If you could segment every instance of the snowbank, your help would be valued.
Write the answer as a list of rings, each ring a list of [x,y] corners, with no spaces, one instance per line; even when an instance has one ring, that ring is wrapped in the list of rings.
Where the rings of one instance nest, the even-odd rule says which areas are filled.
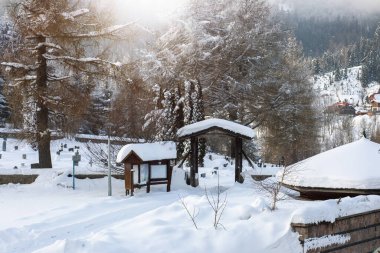
[[[297,223],[308,224],[324,222],[329,222],[333,223],[337,218],[380,209],[380,196],[370,195],[368,196],[360,196],[352,198],[348,197],[337,200],[331,200],[311,202],[304,206],[296,210],[293,214],[292,223]]]
[[[335,188],[346,189],[380,189],[380,145],[363,138],[362,139],[319,154],[297,163],[288,167],[287,170],[292,172],[284,179],[284,183],[289,185],[307,187]]]

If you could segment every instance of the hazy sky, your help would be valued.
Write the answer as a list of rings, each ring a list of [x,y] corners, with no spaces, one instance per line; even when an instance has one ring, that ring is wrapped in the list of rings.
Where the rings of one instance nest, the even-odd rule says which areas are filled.
[[[296,9],[297,11],[306,15],[318,15],[341,14],[346,14],[350,15],[365,14],[380,13],[380,0],[267,0],[269,1],[279,3],[283,3],[288,6],[292,9]]]

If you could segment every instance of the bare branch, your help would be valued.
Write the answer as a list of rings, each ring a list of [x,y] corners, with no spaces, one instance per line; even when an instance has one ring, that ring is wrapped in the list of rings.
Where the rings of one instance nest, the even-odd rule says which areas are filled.
[[[195,228],[198,230],[198,227],[196,222],[195,219],[198,216],[199,212],[199,211],[196,212],[194,207],[192,214],[191,212],[190,212],[188,207],[184,200],[184,198],[179,195],[178,195],[182,206],[183,206],[191,220]]]

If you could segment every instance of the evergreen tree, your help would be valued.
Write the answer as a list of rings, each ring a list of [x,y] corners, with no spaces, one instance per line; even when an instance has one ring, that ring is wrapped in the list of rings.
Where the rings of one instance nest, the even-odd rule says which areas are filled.
[[[314,73],[315,75],[319,75],[321,73],[321,69],[318,57],[317,59],[314,59],[313,62],[313,67]]]
[[[185,83],[184,112],[184,124],[186,125],[198,122],[199,121],[204,120],[205,115],[204,114],[203,96],[202,92],[202,88],[200,84],[199,80],[186,80]],[[204,137],[199,140],[198,148],[199,166],[203,166],[204,157],[206,153],[206,143]],[[185,154],[190,150],[190,146],[188,142],[185,145]]]
[[[0,123],[3,127],[5,123],[9,118],[10,116],[10,110],[9,105],[4,95],[3,96],[4,89],[3,91],[4,86],[4,82],[0,77]]]

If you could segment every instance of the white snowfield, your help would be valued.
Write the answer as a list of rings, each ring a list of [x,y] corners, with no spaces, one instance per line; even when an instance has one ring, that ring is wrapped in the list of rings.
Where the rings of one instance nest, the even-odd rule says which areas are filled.
[[[118,153],[116,163],[120,163],[133,151],[137,155],[144,161],[150,161],[165,160],[176,159],[177,157],[176,145],[175,142],[168,141],[168,142],[144,143],[132,144],[124,145]]]
[[[245,126],[228,120],[212,118],[213,119],[208,119],[198,122],[185,126],[178,130],[177,135],[180,137],[188,136],[189,135],[196,132],[206,130],[214,127],[218,127],[246,137],[248,138],[252,138],[255,136],[255,132],[250,128]]]
[[[289,196],[283,201],[278,203],[278,210],[272,212],[267,208],[271,198],[262,191],[250,176],[246,176],[243,184],[234,183],[234,166],[220,155],[208,154],[205,161],[205,167],[199,168],[199,174],[205,173],[205,177],[200,177],[200,187],[193,188],[184,184],[184,170],[176,168],[173,173],[172,192],[166,193],[166,187],[161,185],[153,186],[149,194],[145,193],[145,189],[136,190],[135,197],[125,196],[124,181],[112,179],[113,197],[107,197],[107,178],[91,180],[76,180],[76,189],[72,190],[72,177],[67,177],[71,170],[70,156],[54,161],[55,169],[29,170],[40,175],[32,185],[0,185],[0,253],[142,253],[151,252],[166,253],[170,252],[181,253],[207,253],[211,252],[226,253],[236,252],[243,253],[299,253],[303,252],[296,233],[291,231],[290,222],[317,223],[323,221],[332,221],[341,216],[380,208],[380,196],[372,196],[342,199],[339,203],[335,200],[323,201],[306,201],[296,200]],[[207,200],[204,188],[206,187],[210,195],[215,196],[218,179],[222,190],[221,196],[228,201],[221,220],[221,225],[216,231],[213,226],[213,212]],[[22,152],[29,150],[28,159],[34,159],[32,151],[20,143],[18,151],[11,151],[12,140],[8,140],[9,151],[5,152],[0,160],[0,173],[4,172],[21,171],[7,168],[14,164],[19,164],[24,161],[20,158]],[[347,238],[328,237],[313,239],[308,247],[313,248],[325,245],[343,243]],[[195,228],[181,203],[180,198],[185,202],[190,212],[195,214],[195,220],[199,229]],[[81,171],[86,171],[85,160],[77,168]],[[244,166],[245,175],[249,174],[250,167]],[[61,146],[59,142],[53,145],[53,151]],[[80,144],[64,140],[71,146]],[[72,154],[65,149],[61,155]]]
[[[289,176],[285,178],[284,183],[290,185],[308,187],[336,188],[359,189],[380,189],[380,145],[365,138],[359,140],[319,154],[297,163],[288,167],[291,172]]]

